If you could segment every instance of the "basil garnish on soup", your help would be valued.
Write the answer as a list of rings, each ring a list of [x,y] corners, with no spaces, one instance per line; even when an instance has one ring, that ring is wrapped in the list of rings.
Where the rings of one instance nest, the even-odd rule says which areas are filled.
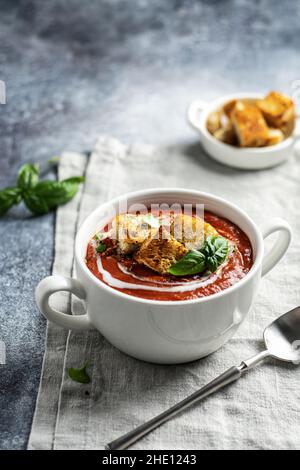
[[[215,272],[221,264],[223,264],[227,258],[229,251],[229,245],[228,240],[220,236],[208,236],[200,250],[193,250],[189,252],[169,269],[169,273],[176,276],[180,276],[200,274],[205,271]]]
[[[100,241],[96,248],[96,252],[99,253],[103,253],[106,249],[107,248],[105,243],[104,243]]]
[[[107,234],[103,233],[99,232],[101,233],[97,233],[94,237],[95,241],[96,241],[96,245],[95,249],[97,253],[103,253],[107,248],[106,244],[103,241]]]
[[[212,236],[208,237],[201,249],[201,251],[205,257],[206,261],[207,269],[212,272],[215,272],[218,268],[226,259],[228,255],[229,249],[229,245],[228,240],[223,237],[219,236]]]
[[[203,272],[206,268],[206,262],[205,257],[200,251],[192,250],[180,259],[177,263],[170,267],[169,273],[176,276],[180,276],[196,274]]]

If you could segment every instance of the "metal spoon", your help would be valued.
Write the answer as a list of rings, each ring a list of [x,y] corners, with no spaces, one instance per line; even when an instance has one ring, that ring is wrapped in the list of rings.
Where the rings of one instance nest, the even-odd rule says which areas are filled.
[[[300,306],[281,316],[267,327],[264,332],[264,338],[266,350],[247,360],[241,362],[240,366],[233,366],[224,373],[210,383],[162,413],[140,426],[108,444],[105,448],[109,450],[125,449],[159,426],[172,418],[190,406],[199,402],[199,401],[240,378],[244,373],[257,365],[268,357],[272,357],[284,361],[296,364],[300,364]]]

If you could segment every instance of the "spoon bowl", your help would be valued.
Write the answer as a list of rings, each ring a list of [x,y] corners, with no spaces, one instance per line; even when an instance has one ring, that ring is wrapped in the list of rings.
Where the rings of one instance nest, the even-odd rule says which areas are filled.
[[[268,351],[271,356],[283,361],[296,363],[300,363],[300,307],[298,307],[281,316],[267,327],[264,332],[264,339]]]

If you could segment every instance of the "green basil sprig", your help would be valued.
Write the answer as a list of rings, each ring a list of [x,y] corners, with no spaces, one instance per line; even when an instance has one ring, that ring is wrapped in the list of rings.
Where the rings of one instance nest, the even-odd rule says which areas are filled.
[[[192,275],[201,273],[207,270],[214,273],[220,265],[226,260],[229,252],[229,245],[228,240],[220,236],[209,236],[205,241],[203,245],[199,251],[193,250],[189,252],[169,269],[169,273],[176,276]]]
[[[201,252],[196,250],[193,250],[188,253],[176,263],[169,268],[169,273],[178,276],[197,274],[204,271],[206,268],[206,263],[205,256]]]
[[[208,237],[200,251],[205,255],[207,269],[212,272],[215,272],[220,265],[225,261],[228,255],[229,249],[229,245],[228,240],[223,237],[217,236]]]
[[[74,197],[78,190],[79,185],[84,181],[84,177],[72,177],[61,181],[43,180],[39,181],[39,166],[31,164],[24,164],[20,169],[18,174],[16,187],[10,187],[0,190],[0,217],[4,215],[12,206],[18,204],[23,200],[28,209],[35,214],[39,215],[47,213],[58,206],[67,203]]]
[[[100,241],[96,248],[96,252],[99,253],[103,253],[107,248],[106,244]]]
[[[84,384],[86,384],[90,383],[91,380],[90,377],[87,372],[86,369],[88,366],[88,364],[86,364],[81,368],[69,368],[68,370],[68,374],[70,378],[74,381]]]
[[[17,183],[18,187],[22,190],[26,190],[31,189],[38,183],[39,177],[39,165],[35,164],[24,164],[20,169],[18,173]]]
[[[0,191],[0,217],[4,215],[13,205],[17,204],[21,201],[22,197],[21,194],[21,190],[18,188],[12,187],[8,187]]]

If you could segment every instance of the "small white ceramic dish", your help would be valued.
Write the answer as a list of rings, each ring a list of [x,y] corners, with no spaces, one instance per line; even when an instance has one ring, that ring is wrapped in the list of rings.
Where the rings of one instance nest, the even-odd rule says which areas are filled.
[[[187,116],[189,124],[199,132],[202,145],[208,154],[217,161],[231,167],[247,170],[254,170],[270,168],[278,165],[286,161],[293,152],[295,144],[300,135],[299,123],[297,122],[296,128],[291,136],[280,143],[272,146],[257,148],[240,148],[225,144],[219,141],[208,132],[206,125],[209,114],[219,109],[226,103],[235,99],[261,99],[264,95],[257,93],[238,93],[221,97],[208,103],[204,101],[200,100],[193,101],[188,107]]]
[[[75,252],[76,279],[62,276],[51,276],[42,280],[36,290],[36,300],[40,310],[49,320],[64,328],[82,330],[96,328],[115,346],[124,352],[142,360],[159,363],[183,363],[203,357],[215,351],[231,338],[246,317],[258,288],[260,279],[279,261],[289,246],[291,235],[289,224],[280,219],[275,219],[268,222],[261,231],[248,215],[235,205],[221,198],[209,194],[191,190],[179,189],[161,189],[157,188],[128,194],[102,205],[89,215],[80,228],[76,237]],[[109,221],[114,213],[118,212],[120,205],[124,207],[125,200],[128,205],[157,203],[204,204],[204,208],[230,220],[241,228],[249,238],[253,249],[254,263],[245,277],[231,287],[209,296],[191,300],[175,301],[149,300],[132,296],[116,290],[102,282],[92,274],[86,265],[85,259],[87,246],[92,236]],[[60,291],[68,291],[85,300],[87,314],[73,316],[55,310],[49,304],[49,296]],[[264,239],[274,232],[278,233],[278,238],[270,252],[264,253]]]

